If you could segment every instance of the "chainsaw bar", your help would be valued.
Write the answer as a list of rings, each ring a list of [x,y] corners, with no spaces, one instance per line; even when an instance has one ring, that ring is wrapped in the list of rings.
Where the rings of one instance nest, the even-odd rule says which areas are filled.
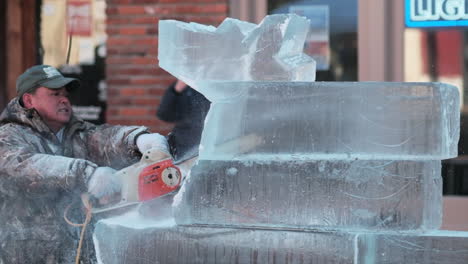
[[[99,208],[93,208],[92,211],[93,214],[97,214],[114,210],[127,208],[130,209],[137,206],[138,205],[146,203],[150,203],[152,201],[159,199],[161,199],[174,194],[177,193],[178,189],[177,189],[172,192],[167,193],[158,197],[156,197],[150,200],[133,202],[120,202],[116,204],[105,207]]]
[[[136,202],[124,203],[120,202],[118,203],[110,206],[99,208],[93,208],[92,211],[93,214],[97,214],[123,208],[135,206],[139,204],[141,202]]]

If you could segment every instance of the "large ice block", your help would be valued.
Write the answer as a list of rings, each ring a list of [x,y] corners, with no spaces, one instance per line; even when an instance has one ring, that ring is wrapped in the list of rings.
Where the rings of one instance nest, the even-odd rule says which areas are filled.
[[[372,233],[346,232],[331,232],[309,231],[297,232],[276,230],[219,228],[197,227],[186,227],[158,224],[141,229],[129,226],[116,225],[115,222],[122,222],[118,220],[100,221],[96,227],[94,237],[100,264],[135,264],[170,263],[186,264],[237,263],[247,264],[262,263],[286,263],[290,264],[301,263],[328,264],[332,263],[339,264],[398,264],[402,263],[421,264],[466,264],[468,260],[468,232],[437,231],[423,234],[413,233],[379,232]]]
[[[217,28],[194,23],[188,23],[172,20],[160,20],[159,25],[159,48],[158,53],[159,65],[174,76],[184,81],[197,90],[203,90],[204,82],[216,80],[221,81],[281,80],[286,81],[315,81],[315,61],[303,52],[304,45],[309,27],[309,20],[294,14],[269,15],[258,25],[234,19],[228,18]]]
[[[292,154],[301,159],[388,159],[405,160],[418,159],[437,160],[451,158],[457,156],[457,147],[459,136],[459,93],[457,88],[448,84],[436,83],[345,82],[214,82],[204,87],[204,94],[213,102],[206,119],[201,142],[200,159],[213,160],[247,159],[251,156],[278,154]]]
[[[267,160],[214,161],[200,160],[192,170],[191,175],[185,182],[181,190],[177,195],[173,204],[176,222],[183,225],[207,225],[297,229],[310,228],[341,229],[384,229],[389,230],[436,229],[440,227],[442,218],[442,180],[440,176],[440,161],[341,160],[301,161],[292,157],[288,160],[278,156]]]

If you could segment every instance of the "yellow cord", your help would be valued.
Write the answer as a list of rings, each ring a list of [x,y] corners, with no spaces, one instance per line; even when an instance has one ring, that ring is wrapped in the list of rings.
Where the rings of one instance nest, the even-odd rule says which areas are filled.
[[[70,225],[77,227],[82,227],[79,243],[75,260],[75,264],[79,264],[80,257],[82,245],[86,228],[91,219],[92,215],[92,207],[89,201],[89,195],[85,193],[81,195],[81,199],[84,206],[85,206],[86,212],[86,217],[84,223],[80,224],[74,223],[67,218],[67,215],[68,211],[72,204],[68,205],[65,210],[64,213],[64,218],[66,222]]]

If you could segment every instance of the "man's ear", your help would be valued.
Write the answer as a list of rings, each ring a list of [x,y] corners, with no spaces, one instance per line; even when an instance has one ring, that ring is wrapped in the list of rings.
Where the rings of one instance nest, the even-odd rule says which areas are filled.
[[[33,108],[33,98],[32,94],[28,93],[26,93],[22,95],[22,98],[23,104],[26,109],[30,109]]]

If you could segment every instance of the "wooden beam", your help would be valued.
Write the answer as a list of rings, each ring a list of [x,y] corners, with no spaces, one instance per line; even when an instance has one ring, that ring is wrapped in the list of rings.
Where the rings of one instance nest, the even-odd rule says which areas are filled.
[[[8,100],[16,96],[16,78],[23,72],[22,35],[21,31],[22,23],[21,1],[13,0],[7,0],[7,9],[6,34],[6,46],[7,54],[6,52],[7,75],[7,94]]]
[[[404,2],[400,0],[399,1],[375,0],[359,0],[358,31],[359,77],[359,81],[404,81],[404,52],[403,48],[404,20]]]
[[[36,29],[36,23],[38,23],[36,16],[36,0],[8,0],[6,3],[6,45],[5,49],[6,51],[5,62],[7,71],[6,72],[6,95],[9,100],[16,96],[16,79],[23,71],[37,62],[37,51],[36,38],[37,34]]]
[[[23,0],[22,3],[22,41],[22,45],[23,71],[28,68],[37,64],[37,53],[38,51],[36,42],[36,37],[38,33],[36,29],[36,23],[40,23],[36,17],[36,0]]]
[[[7,98],[6,89],[7,85],[6,80],[6,74],[7,70],[6,63],[6,53],[7,53],[5,41],[0,41],[0,112],[3,110],[7,103]],[[6,15],[7,17],[6,8],[6,1],[0,1],[0,40],[6,40]]]

